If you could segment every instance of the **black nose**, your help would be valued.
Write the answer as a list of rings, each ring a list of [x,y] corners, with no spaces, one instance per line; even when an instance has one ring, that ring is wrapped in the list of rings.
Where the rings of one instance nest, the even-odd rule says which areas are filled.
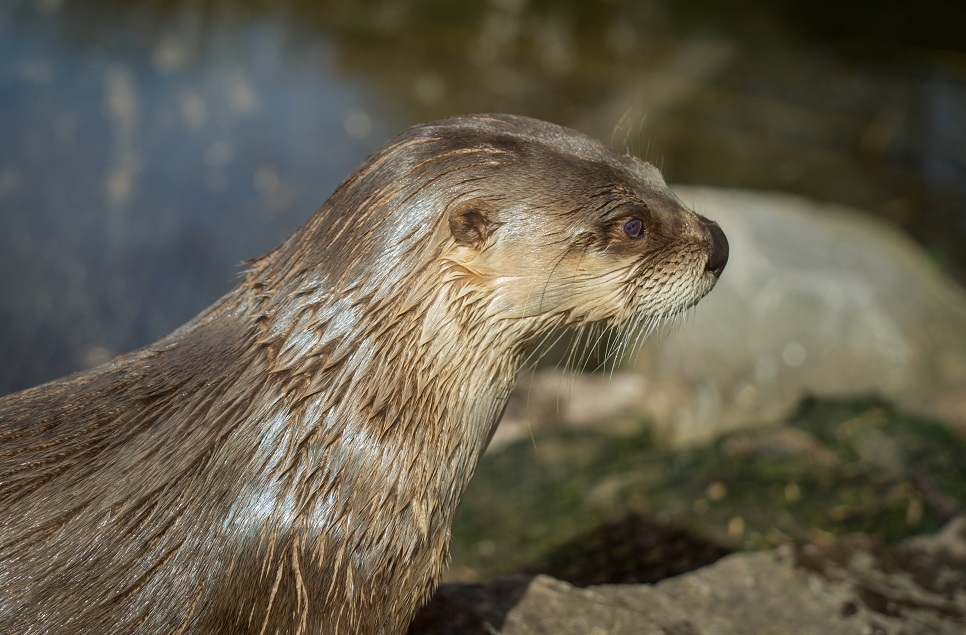
[[[728,241],[724,233],[716,223],[712,221],[707,221],[707,227],[710,237],[710,250],[705,269],[718,277],[724,269],[729,257],[729,246]]]

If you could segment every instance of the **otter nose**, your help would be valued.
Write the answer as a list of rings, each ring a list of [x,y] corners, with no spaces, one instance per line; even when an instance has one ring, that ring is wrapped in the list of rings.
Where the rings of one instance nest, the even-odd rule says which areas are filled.
[[[726,237],[724,233],[716,223],[712,221],[707,221],[707,227],[710,237],[710,245],[709,254],[705,269],[717,277],[719,277],[728,261],[729,253],[729,245]]]

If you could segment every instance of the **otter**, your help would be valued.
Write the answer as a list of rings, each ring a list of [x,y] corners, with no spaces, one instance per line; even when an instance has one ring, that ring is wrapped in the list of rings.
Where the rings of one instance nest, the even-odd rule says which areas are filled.
[[[240,284],[190,322],[155,343],[82,373],[0,398],[0,623],[6,633],[400,633],[435,589],[445,565],[454,513],[507,401],[515,376],[543,337],[562,328],[602,325],[628,332],[687,310],[713,287],[728,259],[728,242],[718,226],[686,209],[666,186],[657,168],[634,157],[619,155],[581,133],[518,115],[461,116],[408,129],[365,161],[301,228],[266,256],[250,261]]]

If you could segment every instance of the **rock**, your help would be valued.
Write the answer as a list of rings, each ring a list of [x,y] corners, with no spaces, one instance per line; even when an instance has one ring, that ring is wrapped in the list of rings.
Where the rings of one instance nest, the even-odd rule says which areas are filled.
[[[668,426],[678,440],[707,439],[734,425],[775,420],[807,394],[830,397],[870,393],[879,394],[905,409],[937,415],[952,422],[966,425],[966,411],[956,407],[966,392],[966,293],[938,271],[916,244],[899,231],[856,210],[835,205],[824,205],[797,196],[695,187],[679,187],[674,189],[689,206],[721,223],[731,242],[731,260],[717,287],[694,311],[694,315],[658,345],[646,346],[636,369],[653,380],[652,391],[661,392],[660,382],[674,381],[683,399]]]
[[[810,544],[797,548],[787,545],[770,551],[730,555],[705,568],[654,584],[594,586],[582,589],[547,576],[503,578],[486,583],[444,585],[416,619],[409,633],[478,633],[490,635],[582,634],[749,635],[805,635],[901,635],[921,633],[952,634],[966,632],[966,518],[960,516],[935,536],[917,537],[899,545],[883,547],[860,535],[842,539],[829,545]]]

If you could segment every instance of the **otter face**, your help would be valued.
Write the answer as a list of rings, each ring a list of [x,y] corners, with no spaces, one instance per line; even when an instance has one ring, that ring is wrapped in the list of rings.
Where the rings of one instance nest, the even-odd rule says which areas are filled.
[[[529,128],[531,134],[521,140],[504,138],[494,144],[504,155],[498,165],[490,166],[466,181],[472,184],[473,196],[458,200],[448,211],[448,225],[456,246],[446,256],[486,289],[488,313],[495,316],[562,325],[602,323],[628,328],[667,319],[694,305],[713,288],[728,259],[728,242],[718,225],[686,209],[667,187],[657,168],[634,157],[618,155],[578,133],[539,122]]]

